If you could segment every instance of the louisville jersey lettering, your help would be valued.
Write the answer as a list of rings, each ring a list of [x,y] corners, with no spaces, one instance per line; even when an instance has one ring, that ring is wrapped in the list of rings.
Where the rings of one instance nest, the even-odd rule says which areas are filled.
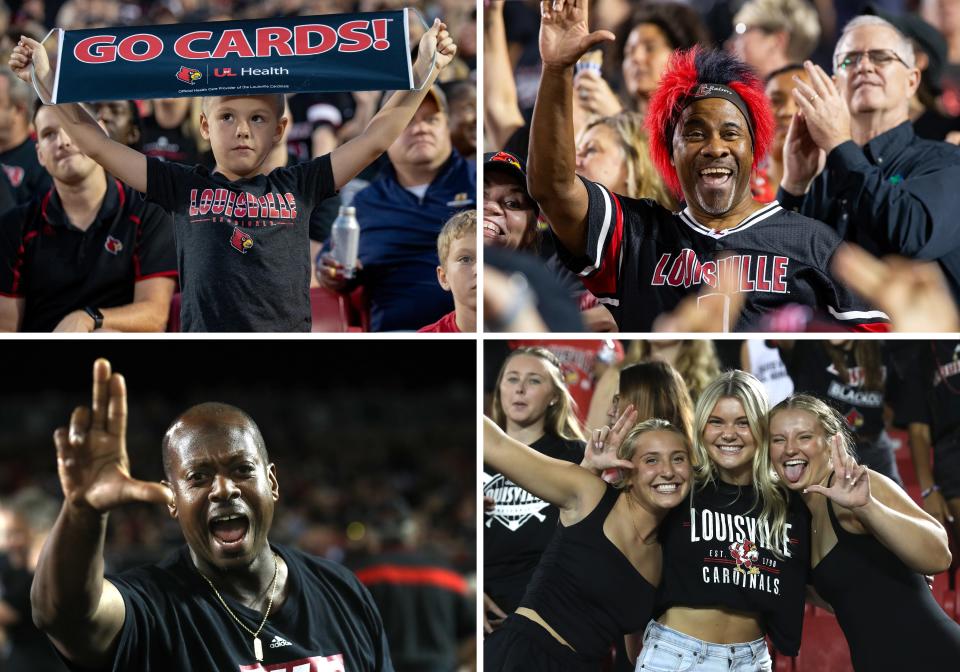
[[[732,274],[738,291],[746,294],[743,311],[735,323],[731,315],[725,330],[749,331],[768,330],[764,320],[779,308],[793,303],[809,307],[837,322],[840,329],[886,332],[889,320],[883,312],[870,309],[834,280],[828,269],[831,260],[841,240],[823,223],[783,210],[776,201],[766,205],[732,228],[717,231],[698,223],[689,208],[675,214],[651,200],[636,200],[614,194],[601,185],[583,179],[589,195],[587,244],[584,256],[574,257],[557,241],[559,257],[611,311],[621,331],[650,331],[656,317],[675,308],[681,299],[692,293],[699,294],[698,303],[728,300],[722,293],[708,291],[719,286],[720,279]]]

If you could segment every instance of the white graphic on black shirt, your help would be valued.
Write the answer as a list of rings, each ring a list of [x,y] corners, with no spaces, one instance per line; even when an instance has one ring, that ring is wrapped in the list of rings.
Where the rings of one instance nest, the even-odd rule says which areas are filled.
[[[268,646],[272,649],[287,646],[292,646],[291,642],[290,642],[283,638],[278,635],[277,634]]]
[[[495,520],[503,525],[513,533],[521,527],[531,518],[535,518],[540,522],[544,522],[547,518],[541,511],[551,505],[525,490],[500,474],[491,477],[485,473],[483,493],[485,497],[492,497],[497,507],[491,512],[487,513],[488,517],[485,526],[489,528]]]
[[[772,552],[774,546],[785,559],[793,556],[789,544],[798,542],[789,538],[791,523],[786,523],[782,539],[773,539],[769,524],[761,522],[754,516],[716,512],[709,509],[698,510],[693,507],[690,512],[690,542],[708,546],[701,572],[702,581],[706,584],[731,584],[739,587],[763,591],[776,595],[780,594],[780,560]],[[703,542],[715,542],[712,546]]]
[[[331,656],[315,656],[282,663],[276,663],[265,665],[261,663],[250,665],[243,665],[239,666],[239,672],[346,672],[342,653]]]

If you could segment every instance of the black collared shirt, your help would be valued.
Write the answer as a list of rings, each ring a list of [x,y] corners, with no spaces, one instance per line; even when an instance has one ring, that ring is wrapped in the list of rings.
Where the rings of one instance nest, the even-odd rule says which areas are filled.
[[[68,313],[88,306],[102,308],[122,306],[133,302],[135,282],[154,277],[178,278],[172,227],[162,209],[146,202],[131,188],[108,176],[105,198],[95,220],[85,232],[68,222],[56,190],[52,189],[28,204],[11,210],[0,217],[0,295],[26,299],[21,331],[52,331]]]
[[[816,178],[805,196],[795,197],[780,189],[776,197],[783,207],[822,221],[835,228],[843,239],[857,243],[875,255],[894,254],[925,260],[937,260],[946,276],[955,298],[960,299],[960,229],[957,218],[960,207],[960,148],[948,143],[923,139],[916,136],[911,123],[907,121],[873,139],[861,148],[850,140],[840,145],[828,154],[825,170]]]

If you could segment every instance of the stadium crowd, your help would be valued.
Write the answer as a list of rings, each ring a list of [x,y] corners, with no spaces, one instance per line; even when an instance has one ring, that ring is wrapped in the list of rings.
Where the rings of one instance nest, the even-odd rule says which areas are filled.
[[[957,453],[960,344],[954,340],[621,340],[486,341],[483,533],[485,661],[494,670],[545,669],[585,670],[702,669],[829,671],[899,669],[923,661],[932,668],[951,666],[960,648],[960,613],[957,609],[957,551],[960,535],[960,471]],[[854,482],[867,475],[871,494],[891,516],[888,527],[866,514],[865,499],[849,499],[834,483],[846,469]],[[657,430],[684,434],[690,448],[658,461],[658,444],[639,438]],[[789,551],[778,551],[754,532],[751,515],[759,518],[758,528],[790,523]],[[589,469],[614,487],[587,495]],[[644,563],[644,545],[662,545],[662,565]],[[625,544],[616,514],[632,510],[627,536],[638,536]],[[602,525],[605,542],[596,545],[589,533]],[[603,506],[615,492],[621,500],[607,515]],[[638,584],[628,564],[657,590]],[[661,519],[654,525],[643,514],[660,510]],[[582,492],[578,499],[566,499],[569,488]],[[777,577],[775,590],[762,576]]]
[[[175,331],[179,330],[334,331],[475,330],[475,249],[463,249],[451,260],[438,258],[438,238],[443,225],[458,212],[476,209],[476,5],[464,0],[401,2],[394,0],[358,0],[310,2],[209,0],[126,2],[122,0],[0,2],[0,166],[0,331]],[[292,327],[265,310],[262,320],[222,324],[193,318],[197,281],[187,277],[180,243],[165,207],[131,198],[131,185],[116,180],[79,149],[51,111],[40,106],[31,87],[5,65],[22,38],[41,41],[51,28],[74,29],[254,19],[393,10],[404,7],[419,9],[428,24],[441,17],[456,50],[402,132],[385,153],[315,205],[309,219],[309,251],[305,243],[295,250],[297,275],[309,252],[309,306],[298,285],[283,296],[269,296],[270,302],[303,304]],[[113,140],[162,161],[220,170],[209,135],[201,133],[202,98],[92,102],[89,108]],[[387,91],[295,93],[286,97],[284,136],[260,164],[259,173],[300,165],[328,154],[358,138],[386,106]],[[347,275],[330,256],[330,230],[340,207],[353,205],[360,228],[358,270]],[[408,28],[414,53],[426,30],[412,11]],[[450,284],[447,277],[462,267],[466,281]]]
[[[959,204],[953,186],[960,177],[960,4],[955,0],[909,0],[826,2],[811,0],[660,1],[574,0],[552,3],[490,1],[484,13],[484,166],[485,319],[489,329],[505,331],[677,331],[956,330],[960,242],[951,214]],[[721,134],[722,123],[738,127]]]

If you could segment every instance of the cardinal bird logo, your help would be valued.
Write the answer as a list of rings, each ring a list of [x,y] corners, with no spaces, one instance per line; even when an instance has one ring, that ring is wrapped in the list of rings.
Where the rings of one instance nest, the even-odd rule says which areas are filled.
[[[179,70],[176,74],[176,78],[180,81],[191,85],[202,78],[202,73],[197,69],[181,66]]]
[[[105,248],[110,254],[117,255],[123,248],[123,243],[118,239],[112,236],[108,235],[105,242]]]
[[[851,430],[858,430],[864,423],[864,416],[855,408],[851,408],[845,416],[846,423]]]
[[[251,236],[238,228],[234,228],[230,241],[231,246],[238,251],[245,254],[253,247],[254,242]]]
[[[759,552],[754,541],[745,539],[741,541],[729,545],[729,549],[733,558],[736,562],[736,570],[744,574],[759,574],[759,568],[755,565],[759,558]]]

